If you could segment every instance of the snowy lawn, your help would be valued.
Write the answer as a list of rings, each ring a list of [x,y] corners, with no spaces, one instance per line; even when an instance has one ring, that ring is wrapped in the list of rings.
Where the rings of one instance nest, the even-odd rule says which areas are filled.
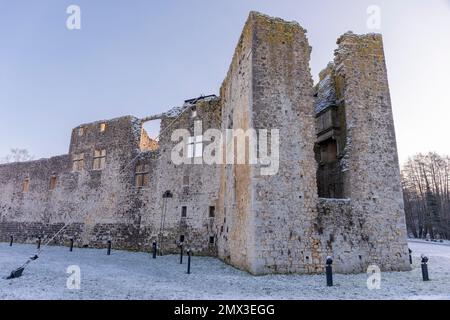
[[[109,257],[105,250],[75,248],[71,253],[67,247],[47,247],[38,259],[29,265],[21,278],[10,280],[0,279],[0,299],[372,299],[450,299],[450,245],[411,240],[410,245],[414,257],[413,272],[390,272],[382,273],[381,290],[369,290],[366,285],[367,275],[334,275],[335,287],[327,288],[324,275],[273,275],[256,277],[235,269],[214,258],[204,257],[192,257],[192,274],[186,275],[187,257],[184,257],[184,265],[179,265],[179,255],[158,257],[154,261],[148,253],[138,253],[113,250]],[[15,244],[11,247],[6,243],[0,243],[0,276],[5,276],[25,262],[26,258],[35,253],[35,246]],[[69,265],[79,265],[81,272],[81,288],[69,290],[66,286],[68,275],[65,271]],[[429,256],[429,270],[431,282],[422,282],[419,257],[422,252]]]

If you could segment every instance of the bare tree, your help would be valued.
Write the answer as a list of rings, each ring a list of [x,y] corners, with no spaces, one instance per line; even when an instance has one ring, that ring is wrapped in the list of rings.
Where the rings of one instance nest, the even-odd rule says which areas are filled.
[[[9,154],[2,158],[0,158],[0,163],[1,163],[24,162],[29,161],[34,159],[34,157],[29,153],[27,149],[24,149],[14,148],[10,150],[10,154]]]
[[[428,237],[433,238],[450,239],[450,196],[449,192],[450,178],[449,174],[450,170],[450,156],[441,156],[433,152],[426,154],[418,154],[409,159],[404,165],[402,169],[402,182],[404,198],[406,219],[408,231],[413,237],[423,238]]]

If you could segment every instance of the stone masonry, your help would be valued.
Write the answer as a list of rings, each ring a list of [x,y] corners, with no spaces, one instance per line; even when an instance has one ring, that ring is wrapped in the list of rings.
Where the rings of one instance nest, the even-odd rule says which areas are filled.
[[[176,253],[180,242],[197,254],[216,256],[232,265],[255,274],[282,273],[323,273],[325,257],[331,255],[334,259],[334,269],[340,273],[365,272],[368,265],[375,264],[383,270],[409,270],[406,230],[395,136],[382,40],[379,34],[357,35],[349,32],[339,38],[334,60],[321,72],[319,83],[313,86],[309,63],[311,50],[305,31],[299,24],[251,12],[245,25],[219,96],[214,95],[188,100],[181,106],[164,113],[140,119],[128,116],[81,125],[73,129],[68,154],[34,161],[0,165],[0,241],[8,241],[11,235],[19,242],[34,243],[38,236],[48,240],[65,225],[65,230],[55,237],[51,244],[67,245],[72,238],[78,247],[103,247],[109,239],[115,248],[149,251],[156,240],[161,254]],[[204,163],[201,156],[191,155],[191,163],[175,163],[172,156],[182,140],[173,137],[175,129],[186,130],[188,145],[183,150],[198,150],[198,136],[202,151],[214,140],[203,136],[208,129],[217,129],[224,133],[230,129],[279,131],[279,161],[277,173],[270,175],[263,174],[265,163]],[[159,119],[161,123],[159,140],[151,139],[142,127],[145,122]],[[229,149],[223,145],[224,157]],[[270,139],[271,152],[275,150]]]

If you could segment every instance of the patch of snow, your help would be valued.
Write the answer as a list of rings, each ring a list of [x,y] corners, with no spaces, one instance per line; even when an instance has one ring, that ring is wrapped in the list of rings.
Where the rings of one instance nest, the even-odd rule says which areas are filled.
[[[169,255],[152,259],[150,254],[113,250],[109,257],[106,253],[106,249],[83,249],[75,248],[71,253],[67,247],[47,247],[38,259],[29,265],[21,278],[9,280],[0,279],[0,299],[189,299],[223,299],[227,300],[248,299],[442,299],[450,299],[450,246],[426,242],[410,241],[409,245],[413,252],[413,270],[409,272],[382,272],[381,277],[381,290],[369,290],[366,284],[367,274],[356,274],[350,275],[334,274],[335,287],[327,287],[325,275],[277,275],[253,276],[230,266],[215,258],[193,256],[190,276],[186,274],[186,256],[183,264],[179,265],[179,255]],[[0,254],[1,276],[7,275],[14,269],[23,264],[27,257],[35,252],[35,245],[14,244],[11,248],[7,243],[0,243]],[[81,286],[79,290],[66,288],[66,282],[69,275],[66,271],[69,265],[78,265],[81,270]],[[425,253],[429,258],[429,271],[431,281],[423,282],[421,278],[420,253]]]
[[[327,202],[349,202],[352,200],[349,198],[318,198],[322,201]]]

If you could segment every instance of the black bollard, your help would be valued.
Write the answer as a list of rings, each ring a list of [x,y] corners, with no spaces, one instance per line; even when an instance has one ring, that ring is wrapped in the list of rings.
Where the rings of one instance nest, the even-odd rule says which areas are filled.
[[[38,237],[37,248],[38,249],[40,249],[41,243],[41,237]]]
[[[110,255],[111,253],[111,240],[108,240],[107,255]]]
[[[333,286],[332,265],[331,267],[333,260],[329,255],[326,260],[326,268],[325,266],[326,272],[326,278],[327,286]]]
[[[74,239],[72,237],[70,240],[70,249],[69,249],[71,253],[73,250]]]
[[[153,259],[156,259],[157,251],[157,243],[155,240],[152,244],[153,254]]]
[[[424,255],[422,253],[421,257],[422,257],[421,265],[423,281],[429,281],[428,268],[427,264],[428,260],[428,258]]]
[[[12,246],[13,242],[13,236],[10,236],[10,246]]]
[[[183,244],[181,241],[180,246],[180,264],[184,263],[183,262]]]
[[[410,264],[414,263],[412,261],[412,257],[411,253],[412,255],[412,250],[410,249],[408,249],[409,253],[409,258]]]
[[[189,248],[187,251],[188,257],[188,261],[187,274],[188,274],[192,273],[190,272],[191,262],[191,252]]]

